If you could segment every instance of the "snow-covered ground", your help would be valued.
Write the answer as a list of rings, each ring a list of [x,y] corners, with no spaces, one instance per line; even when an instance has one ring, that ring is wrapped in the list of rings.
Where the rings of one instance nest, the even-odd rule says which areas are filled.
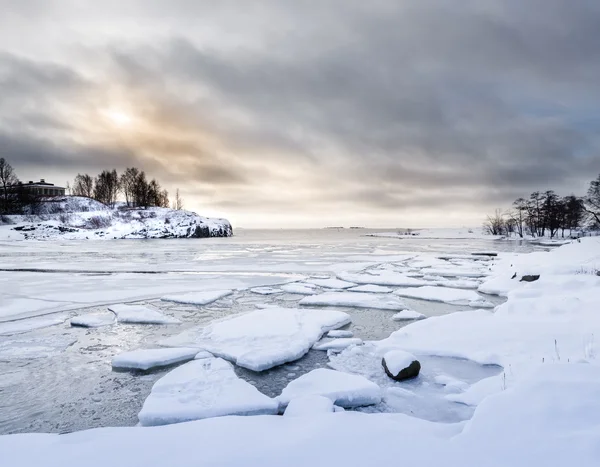
[[[165,374],[126,377],[151,379],[154,385],[138,415],[144,426],[200,419],[204,420],[150,428],[106,428],[64,435],[34,434],[0,436],[0,451],[8,466],[97,465],[197,465],[199,452],[203,465],[383,465],[401,462],[451,466],[595,466],[600,455],[600,372],[595,341],[600,332],[600,239],[587,238],[550,250],[516,255],[506,244],[488,240],[402,241],[401,250],[396,239],[362,237],[353,241],[317,242],[311,238],[284,245],[228,239],[210,240],[181,253],[184,243],[169,244],[164,253],[132,244],[128,251],[85,247],[76,252],[72,246],[50,242],[42,249],[34,242],[0,242],[0,254],[6,259],[4,269],[29,269],[16,272],[0,271],[0,318],[6,320],[42,314],[47,316],[0,323],[0,389],[10,411],[14,392],[30,387],[23,361],[49,372],[64,357],[87,351],[92,357],[111,334],[129,336],[130,344],[118,338],[114,354],[169,345],[186,360],[202,349],[257,372],[255,377],[208,353]],[[154,311],[181,324],[151,325],[116,323],[88,330],[69,326],[68,317],[107,312],[109,306],[121,313]],[[420,376],[404,383],[391,380],[382,368],[382,357],[390,352],[415,354],[422,367]],[[160,356],[142,351],[122,356],[130,365],[170,363],[171,350]],[[396,318],[425,318],[396,322],[394,314],[368,303],[400,298],[412,312]],[[192,294],[205,300],[207,291],[233,291],[193,305],[159,301],[165,295]],[[261,393],[261,377],[280,370],[288,374],[276,394]],[[359,291],[331,291],[339,279],[368,286],[385,285],[390,291],[367,287]],[[331,369],[301,366],[305,352],[318,352]],[[355,336],[337,332],[320,342],[322,348],[337,347],[335,352],[308,351],[327,331],[343,326]],[[299,303],[309,301],[289,287],[300,287],[328,308],[302,308]],[[368,328],[380,322],[389,326],[385,338],[369,339]],[[98,344],[83,348],[76,343],[90,332]],[[484,300],[498,304],[494,309],[465,309]],[[251,415],[280,412],[290,402],[293,416]],[[351,410],[334,413],[324,397]],[[494,259],[469,254],[481,251],[499,252]],[[68,388],[71,375],[67,371],[60,383]],[[410,278],[426,283],[397,284]],[[458,288],[459,281],[470,281],[469,287]]]
[[[179,211],[166,208],[130,209],[111,209],[105,205],[89,198],[69,197],[52,198],[41,204],[37,214],[33,215],[17,215],[5,216],[9,223],[0,224],[0,240],[24,240],[89,239],[190,238],[225,237],[233,234],[229,220],[206,218],[189,211]]]

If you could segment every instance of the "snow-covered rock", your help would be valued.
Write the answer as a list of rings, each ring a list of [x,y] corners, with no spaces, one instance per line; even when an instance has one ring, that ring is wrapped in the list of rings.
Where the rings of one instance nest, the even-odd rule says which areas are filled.
[[[201,327],[190,329],[178,335],[161,341],[161,345],[180,347],[191,347],[206,350],[217,356],[227,359],[242,367],[255,371],[262,371],[300,358],[306,354],[312,346],[326,332],[349,324],[351,320],[348,314],[337,311],[269,307],[233,317]]]
[[[317,414],[328,413],[334,412],[334,405],[331,399],[318,395],[308,395],[292,399],[285,410],[284,416],[288,417],[309,416]]]
[[[378,385],[361,376],[328,369],[319,368],[310,372],[289,383],[277,399],[282,405],[287,406],[291,400],[300,397],[312,395],[320,395],[328,398],[336,405],[346,408],[350,408],[378,404],[381,400],[381,390]]]
[[[163,296],[160,300],[183,304],[199,305],[200,306],[209,304],[232,294],[232,290],[208,290],[210,291],[192,292],[183,294]]]
[[[392,316],[392,320],[396,321],[415,320],[425,319],[427,315],[420,313],[413,310],[404,310],[397,313]]]
[[[141,349],[122,353],[116,356],[112,360],[112,367],[115,369],[138,370],[149,370],[154,368],[167,366],[188,361],[194,359],[198,353],[198,349],[180,348],[163,348],[159,349]]]
[[[107,306],[109,310],[116,314],[118,323],[143,324],[178,324],[181,322],[178,319],[171,317],[145,306],[139,305],[134,305],[119,304]]]
[[[115,324],[115,314],[111,312],[100,312],[98,313],[90,313],[74,317],[70,321],[71,326],[91,328],[100,327]]]
[[[141,426],[155,426],[229,415],[252,415],[277,414],[279,406],[278,402],[261,393],[252,385],[237,377],[231,364],[220,358],[207,358],[189,362],[173,370],[155,383],[138,416]]]
[[[166,208],[131,209],[119,208],[113,209],[92,199],[80,197],[62,197],[49,199],[40,206],[39,214],[24,216],[9,216],[14,224],[11,228],[22,235],[24,239],[47,240],[59,238],[68,240],[87,239],[161,238],[189,238],[224,237],[233,235],[231,224],[227,220],[206,218],[189,211],[179,211]]]
[[[363,343],[362,339],[356,338],[336,338],[334,339],[322,340],[313,345],[313,349],[317,350],[328,351],[330,350],[335,351],[339,351],[343,350],[348,347],[354,345],[362,345]]]
[[[388,310],[396,311],[406,309],[406,305],[401,300],[394,296],[389,294],[381,295],[369,293],[350,292],[346,291],[342,292],[327,292],[320,294],[307,297],[300,300],[300,305],[309,306],[339,306]]]
[[[420,363],[415,356],[407,352],[400,350],[395,350],[387,352],[383,357],[382,362],[383,369],[389,377],[397,381],[402,381],[417,377],[420,371],[421,367]]]
[[[464,305],[481,308],[491,308],[495,306],[492,303],[484,299],[472,290],[448,288],[449,287],[424,286],[424,287],[400,289],[396,290],[394,294],[402,297],[413,298],[431,301],[442,302],[457,305]]]
[[[348,330],[332,330],[327,333],[327,337],[332,338],[352,338],[353,336],[353,332]]]

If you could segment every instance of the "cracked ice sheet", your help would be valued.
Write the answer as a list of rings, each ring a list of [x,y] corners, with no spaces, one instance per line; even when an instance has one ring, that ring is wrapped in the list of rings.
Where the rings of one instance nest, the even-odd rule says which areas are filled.
[[[328,292],[303,298],[298,304],[305,306],[340,306],[360,308],[366,308],[397,311],[403,310],[407,308],[403,301],[390,294],[378,295],[380,294],[353,292],[346,291],[342,292]]]
[[[278,402],[261,393],[253,386],[236,375],[231,364],[220,358],[204,358],[186,363],[170,372],[155,383],[138,416],[142,426],[155,426],[229,415],[256,415],[277,414],[279,406]]]
[[[232,290],[214,290],[210,291],[192,292],[179,295],[174,295],[164,296],[160,299],[163,301],[185,304],[198,305],[206,305],[233,294]]]
[[[24,333],[34,330],[57,325],[64,323],[67,319],[69,315],[63,314],[58,315],[54,315],[47,317],[24,319],[17,321],[8,322],[4,323],[0,323],[0,336],[5,336]]]
[[[397,286],[416,287],[426,285],[429,283],[423,280],[414,278],[404,274],[388,270],[369,270],[369,273],[361,273],[343,272],[338,274],[337,277],[342,280],[352,282],[358,284],[370,284],[384,286]]]
[[[349,315],[338,311],[271,307],[231,317],[208,325],[187,330],[180,334],[163,340],[160,345],[172,347],[191,347],[208,351],[215,355],[231,361],[242,367],[255,371],[262,371],[300,358],[306,354],[312,346],[326,332],[349,324],[351,320]]]
[[[465,289],[455,289],[447,287],[425,286],[424,287],[401,289],[396,290],[393,294],[403,297],[419,299],[430,301],[442,302],[450,304],[484,308],[494,308],[493,304],[483,298],[474,291]]]

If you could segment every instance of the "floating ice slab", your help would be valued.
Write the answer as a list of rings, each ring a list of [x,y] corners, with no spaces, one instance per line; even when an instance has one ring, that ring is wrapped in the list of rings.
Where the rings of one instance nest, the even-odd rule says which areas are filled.
[[[343,280],[360,284],[371,284],[385,286],[395,286],[416,287],[426,285],[427,281],[407,276],[409,275],[387,270],[372,270],[367,273],[358,273],[342,272],[338,274],[338,278]]]
[[[424,273],[429,274],[442,276],[447,277],[466,277],[477,278],[486,276],[487,272],[478,268],[460,268],[456,267],[454,268],[432,268],[423,270]]]
[[[108,309],[116,314],[118,322],[122,323],[143,324],[177,324],[181,322],[177,319],[165,315],[157,311],[141,305],[131,305],[119,304],[109,306]]]
[[[70,321],[71,326],[91,328],[100,327],[115,324],[115,314],[111,312],[102,312],[100,313],[91,313],[74,317]]]
[[[327,333],[327,337],[332,338],[349,338],[353,337],[353,332],[348,330],[332,330]]]
[[[261,295],[271,295],[275,294],[282,293],[282,290],[277,288],[271,287],[256,287],[249,290],[252,292]]]
[[[281,286],[281,290],[288,293],[295,294],[306,295],[310,295],[314,294],[317,288],[314,284],[300,283],[292,283],[286,284]]]
[[[255,371],[262,371],[281,364],[297,360],[307,353],[314,343],[318,341],[324,333],[351,323],[349,315],[340,311],[282,308],[273,307],[254,311],[210,324],[205,327],[194,328],[186,331],[179,335],[163,340],[160,345],[180,347],[193,347],[205,350],[231,361],[242,367]]]
[[[289,383],[277,399],[281,404],[286,406],[292,399],[310,395],[320,395],[329,398],[336,405],[347,408],[378,404],[381,400],[381,390],[378,385],[361,376],[322,368],[310,372]]]
[[[456,289],[444,287],[428,286],[423,286],[425,287],[401,289],[395,291],[394,294],[404,297],[413,298],[431,301],[441,302],[458,305],[467,305],[473,307],[493,307],[494,305],[480,297],[475,291],[463,289]]]
[[[196,350],[197,354],[195,355],[194,359],[198,360],[200,359],[211,358],[215,357],[210,352],[204,351],[197,352],[197,348]]]
[[[158,367],[162,367],[188,361],[194,359],[198,353],[198,349],[182,348],[164,348],[160,349],[141,349],[122,353],[114,357],[112,361],[112,367],[118,369],[143,370],[147,370]]]
[[[306,416],[318,414],[334,412],[334,405],[330,398],[318,395],[306,395],[308,396],[299,397],[291,400],[288,405],[283,416],[289,417]]]
[[[347,289],[349,291],[355,292],[370,293],[388,293],[392,292],[392,289],[387,287],[371,284],[366,284],[358,286]]]
[[[299,301],[300,305],[313,306],[339,306],[363,308],[381,309],[386,310],[402,310],[407,308],[405,304],[395,296],[389,295],[380,295],[369,293],[350,292],[345,291],[343,292],[327,292],[317,295],[306,297]]]
[[[336,351],[340,351],[352,345],[362,345],[363,343],[362,339],[356,338],[334,338],[336,339],[324,340],[319,342],[313,345],[313,349],[318,350],[327,351],[331,350]]]
[[[309,282],[315,285],[326,288],[337,289],[346,289],[355,286],[356,284],[346,281],[334,278],[329,278],[327,279],[311,279]]]
[[[161,300],[176,303],[196,305],[206,305],[212,303],[233,293],[231,290],[214,290],[210,291],[193,292],[177,295],[170,295],[162,297]]]
[[[278,413],[278,402],[259,392],[254,386],[237,377],[231,364],[220,358],[207,358],[189,362],[170,372],[155,383],[138,416],[141,426],[163,425],[207,418],[231,415],[251,415],[274,414]]]
[[[0,336],[5,336],[24,333],[34,330],[57,325],[64,323],[67,319],[67,315],[55,315],[53,316],[20,320],[0,324]]]
[[[425,319],[427,315],[420,313],[413,310],[404,310],[397,313],[392,316],[392,319],[396,321],[415,320]]]

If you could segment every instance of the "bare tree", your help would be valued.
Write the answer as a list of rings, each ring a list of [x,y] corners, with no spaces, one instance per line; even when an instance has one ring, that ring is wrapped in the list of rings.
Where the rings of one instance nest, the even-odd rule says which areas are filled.
[[[587,195],[584,200],[584,208],[586,212],[592,216],[597,226],[600,226],[600,174],[597,179],[590,182],[590,185],[588,190]]]
[[[4,214],[8,213],[10,211],[11,197],[11,189],[13,186],[18,184],[18,178],[12,167],[4,158],[0,158],[0,186],[2,190],[2,203],[0,207],[0,212]]]
[[[183,210],[184,208],[183,200],[180,195],[180,191],[178,187],[176,190],[175,199],[172,208],[175,210]]]
[[[92,198],[94,194],[94,179],[90,175],[86,174],[77,174],[73,183],[72,192],[73,196],[80,196],[85,197]]]
[[[494,216],[487,216],[487,220],[484,224],[484,229],[491,235],[503,235],[506,224],[505,218],[500,209],[496,209]]]
[[[116,202],[119,189],[119,179],[116,169],[111,171],[105,170],[96,178],[94,192],[94,198],[99,201],[113,208]]]
[[[125,197],[125,200],[128,207],[135,204],[136,194],[136,187],[140,173],[139,169],[131,167],[133,168],[127,168],[120,178],[120,182],[122,191]]]
[[[527,205],[527,201],[521,197],[514,201],[512,210],[510,216],[513,222],[514,227],[517,234],[523,239],[524,233],[524,226],[526,221],[528,208]]]

